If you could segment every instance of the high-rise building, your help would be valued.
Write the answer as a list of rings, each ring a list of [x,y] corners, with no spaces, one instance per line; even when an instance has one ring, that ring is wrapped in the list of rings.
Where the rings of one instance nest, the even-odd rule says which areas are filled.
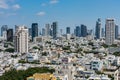
[[[38,36],[38,23],[32,23],[32,40],[33,42],[34,38]]]
[[[66,34],[70,34],[70,27],[66,27]]]
[[[53,28],[53,39],[56,39],[58,34],[58,26],[57,22],[53,22],[52,26]]]
[[[108,45],[112,45],[114,43],[115,35],[115,24],[114,19],[106,19],[105,30],[105,37],[106,35],[105,39],[105,43]]]
[[[32,36],[32,28],[29,28],[28,31],[29,32],[29,36]]]
[[[8,29],[7,32],[7,41],[9,42],[13,42],[13,29]]]
[[[115,25],[115,39],[118,39],[119,32],[119,28],[118,25]]]
[[[45,36],[45,28],[42,28],[42,36]]]
[[[48,36],[50,35],[50,24],[46,24],[45,29],[45,35]]]
[[[81,25],[81,37],[86,37],[87,35],[87,26],[86,26],[82,24]]]
[[[15,32],[15,41],[14,39],[15,45],[15,51],[17,52],[24,53],[28,53],[28,29],[24,26],[19,26]]]
[[[7,31],[8,27],[7,25],[3,25],[1,28],[1,36],[3,36],[3,32],[6,31]]]
[[[96,21],[96,25],[95,36],[96,39],[100,39],[101,37],[101,19],[100,18]]]
[[[101,33],[101,37],[105,37],[105,32],[104,28],[102,28]]]
[[[80,37],[80,33],[81,31],[80,30],[80,26],[76,26],[75,33],[76,37]]]

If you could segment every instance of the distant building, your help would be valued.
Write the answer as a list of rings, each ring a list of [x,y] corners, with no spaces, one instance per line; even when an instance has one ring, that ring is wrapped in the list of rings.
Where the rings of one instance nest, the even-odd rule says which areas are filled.
[[[16,31],[15,34],[15,51],[17,52],[24,53],[28,53],[28,29],[24,26],[19,26]]]
[[[32,41],[35,39],[33,38],[38,36],[38,23],[32,23]]]
[[[101,37],[105,37],[105,32],[104,28],[102,28],[101,35]]]
[[[70,27],[66,27],[66,34],[70,34]]]
[[[101,22],[100,18],[99,18],[96,23],[96,27],[95,34],[96,39],[100,39],[101,37]]]
[[[1,36],[3,36],[3,32],[6,31],[7,31],[8,27],[7,25],[3,25],[1,28]]]
[[[13,29],[8,29],[7,32],[7,41],[9,42],[13,42]]]
[[[105,37],[106,35],[105,39],[105,43],[108,45],[112,45],[114,43],[115,37],[115,24],[114,19],[106,19],[105,30],[105,34],[106,32]]]
[[[32,36],[32,28],[29,28],[28,31],[29,32],[29,36]]]
[[[45,29],[45,35],[48,36],[50,35],[50,24],[46,24]]]
[[[117,25],[115,25],[115,39],[118,39],[119,31],[119,26]]]
[[[86,26],[82,24],[81,27],[81,37],[86,37],[87,35],[87,26]]]
[[[42,36],[45,36],[45,28],[42,28]]]
[[[80,31],[80,26],[76,26],[75,33],[76,36],[79,37],[80,37],[81,29]]]
[[[53,30],[53,39],[56,39],[58,34],[58,26],[57,22],[53,22],[52,26]]]

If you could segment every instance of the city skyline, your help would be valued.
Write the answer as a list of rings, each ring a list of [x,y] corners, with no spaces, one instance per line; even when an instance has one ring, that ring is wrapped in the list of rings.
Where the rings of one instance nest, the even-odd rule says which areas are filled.
[[[81,26],[79,25],[84,24],[90,29],[95,29],[96,21],[99,18],[101,18],[102,27],[105,27],[105,19],[108,18],[115,18],[115,23],[118,25],[120,25],[120,19],[119,17],[120,11],[118,11],[119,3],[120,2],[119,0],[113,1],[113,0],[94,0],[90,1],[86,0],[77,0],[73,2],[73,0],[35,0],[37,1],[29,0],[30,1],[24,0],[1,0],[0,3],[0,18],[1,18],[0,22],[0,26],[4,25],[8,25],[10,27],[14,27],[14,25],[25,25],[29,27],[31,27],[31,24],[34,23],[38,23],[40,28],[43,29],[41,28],[45,27],[45,24],[50,23],[56,21],[58,22],[58,25],[59,29],[67,27],[71,27],[71,30],[74,30],[72,29],[76,27],[74,26]],[[108,1],[109,1],[109,5],[108,2]],[[64,31],[65,33],[65,30]]]

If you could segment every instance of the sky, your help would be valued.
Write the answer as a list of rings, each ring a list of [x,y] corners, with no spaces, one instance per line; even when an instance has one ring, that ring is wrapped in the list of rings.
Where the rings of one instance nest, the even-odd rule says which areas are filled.
[[[35,22],[36,23],[38,23],[40,28],[46,27],[45,26],[46,23],[51,23],[57,20],[59,29],[63,29],[65,32],[65,28],[68,26],[72,28],[72,30],[78,25],[84,24],[90,29],[94,29],[96,24],[96,20],[99,18],[101,18],[102,23],[102,27],[104,27],[106,18],[114,18],[116,24],[120,25],[120,0],[0,0],[0,26],[4,25],[8,25],[10,27],[14,27],[14,25],[25,25],[29,27],[31,27],[31,24]]]

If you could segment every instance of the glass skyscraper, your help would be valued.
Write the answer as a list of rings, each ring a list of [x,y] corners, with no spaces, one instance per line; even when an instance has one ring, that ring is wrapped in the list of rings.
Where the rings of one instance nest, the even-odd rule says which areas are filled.
[[[87,35],[87,26],[86,26],[82,24],[81,27],[81,37],[86,37]]]
[[[100,39],[101,37],[101,22],[100,18],[99,18],[96,23],[96,24],[95,37],[96,39]]]
[[[33,38],[38,36],[38,23],[32,23],[32,41],[35,39]]]

